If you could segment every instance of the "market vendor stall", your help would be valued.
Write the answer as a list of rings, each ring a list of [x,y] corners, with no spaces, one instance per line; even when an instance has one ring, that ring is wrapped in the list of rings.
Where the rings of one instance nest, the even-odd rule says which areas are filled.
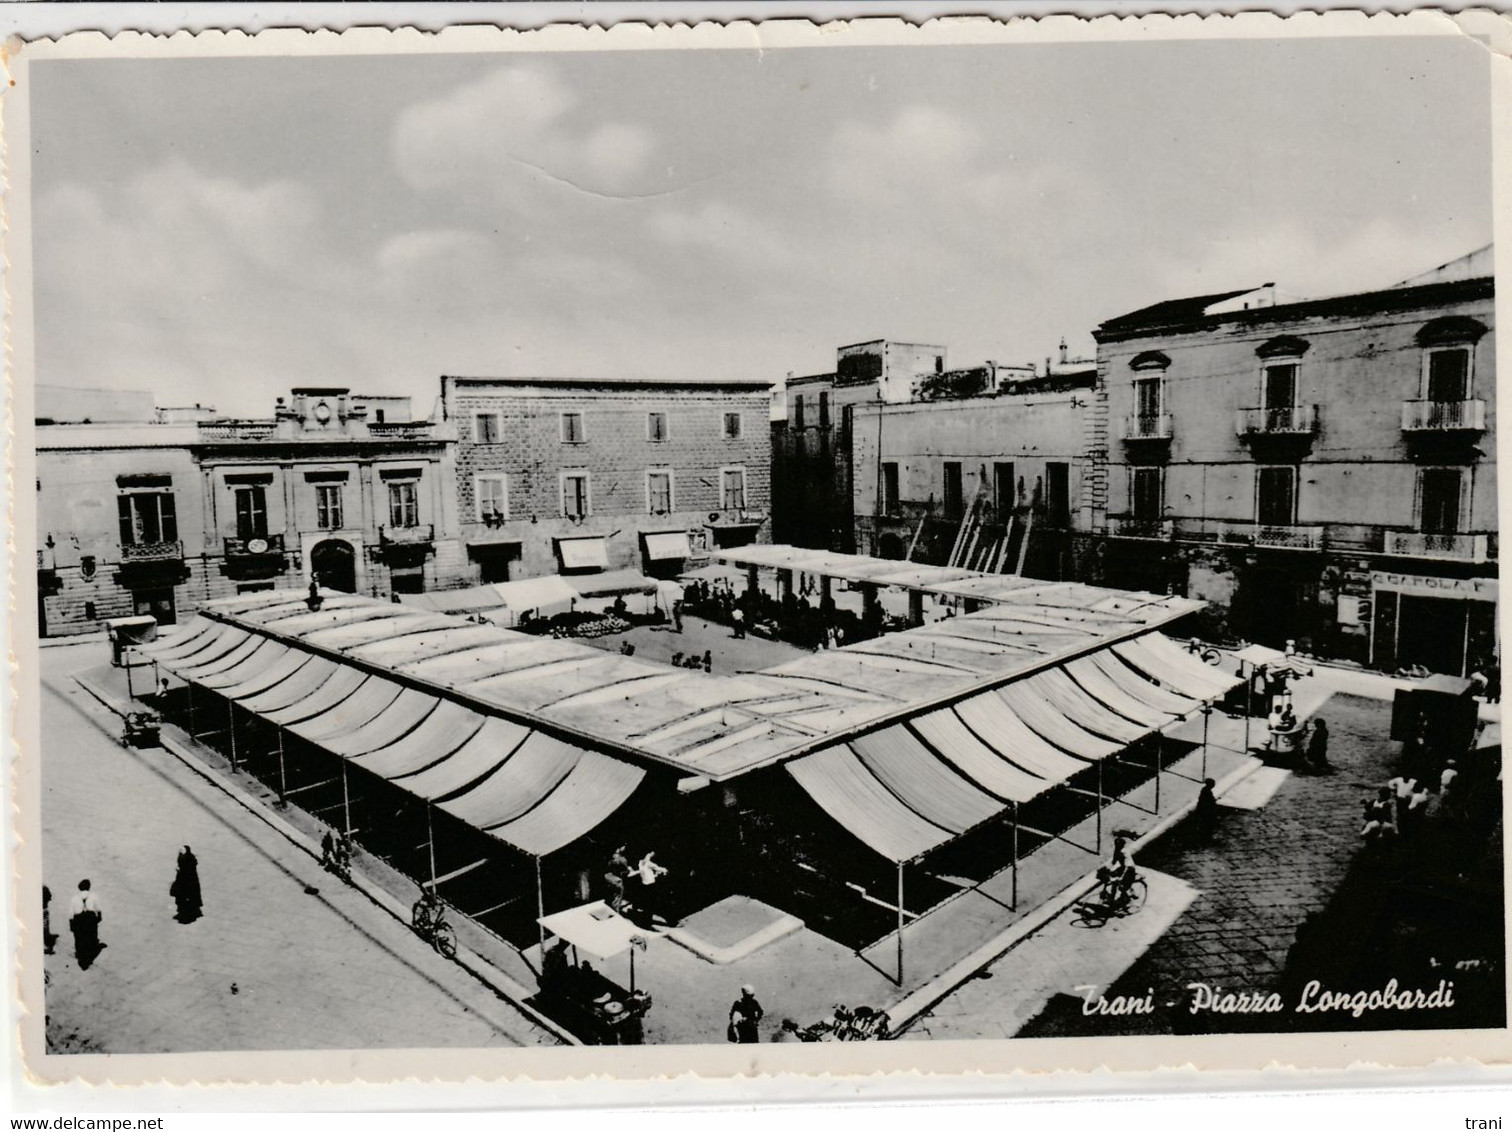
[[[652,1004],[651,995],[635,988],[635,951],[645,949],[648,943],[641,929],[601,901],[597,901],[538,919],[539,924],[554,940],[544,945],[537,1007],[573,1030],[591,1044],[641,1044],[643,1019]],[[593,966],[593,961],[603,964],[629,951],[628,991]]]

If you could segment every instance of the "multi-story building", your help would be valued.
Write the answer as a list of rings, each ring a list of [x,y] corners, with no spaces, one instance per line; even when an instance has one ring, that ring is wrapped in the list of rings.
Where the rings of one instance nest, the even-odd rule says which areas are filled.
[[[169,624],[212,598],[316,580],[328,587],[378,596],[458,585],[461,556],[455,533],[454,433],[445,426],[409,420],[408,401],[374,398],[387,419],[379,421],[368,400],[340,388],[302,388],[269,419],[44,425],[36,427],[38,512],[39,625],[42,635],[87,632],[109,617],[148,613]]]
[[[483,584],[539,575],[632,567],[657,576],[671,576],[710,548],[769,540],[771,382],[740,380],[681,382],[656,380],[443,377],[443,417],[457,429],[460,526],[470,580]]]
[[[1291,639],[1322,653],[1391,669],[1408,663],[1455,674],[1488,663],[1495,651],[1497,530],[1494,311],[1490,247],[1397,285],[1364,293],[1301,301],[1279,297],[1271,286],[1164,302],[1106,321],[1097,329],[1098,372],[1084,522],[1089,533],[1078,568],[1087,579],[1125,587],[1179,592],[1212,602],[1213,630],[1275,645]]]
[[[1086,412],[1097,373],[1092,367],[1046,376],[1027,376],[989,364],[979,368],[927,376],[916,400],[906,404],[867,403],[856,406],[852,419],[852,465],[856,542],[863,554],[1049,578],[1070,576],[1070,528],[1081,503],[1080,488],[1086,469]]]
[[[788,377],[783,390],[785,417],[772,424],[773,494],[781,502],[774,516],[774,538],[781,543],[850,552],[856,550],[852,468],[852,415],[859,404],[908,402],[922,376],[945,373],[945,347],[877,340],[837,348],[836,369],[830,373]]]

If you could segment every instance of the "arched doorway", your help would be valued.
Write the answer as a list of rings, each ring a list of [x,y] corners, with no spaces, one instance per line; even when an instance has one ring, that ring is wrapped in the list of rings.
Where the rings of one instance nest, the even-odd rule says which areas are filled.
[[[310,560],[311,577],[323,587],[349,593],[356,593],[355,552],[351,544],[342,540],[328,539],[317,544],[311,549]]]

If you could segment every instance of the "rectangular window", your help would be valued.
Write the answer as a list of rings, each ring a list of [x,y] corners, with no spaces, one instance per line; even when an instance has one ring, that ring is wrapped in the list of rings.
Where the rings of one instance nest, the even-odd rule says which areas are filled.
[[[1425,468],[1420,471],[1419,492],[1420,529],[1425,533],[1449,534],[1458,532],[1460,527],[1462,484],[1462,468]]]
[[[1263,385],[1263,407],[1267,410],[1288,410],[1296,407],[1298,388],[1298,365],[1294,363],[1269,364],[1264,368]]]
[[[884,514],[895,514],[899,507],[899,465],[895,462],[884,462],[882,466],[882,508]]]
[[[239,487],[234,491],[237,538],[244,540],[256,538],[266,539],[268,535],[268,521],[265,492],[264,488],[260,485]]]
[[[1131,469],[1130,492],[1130,510],[1133,518],[1148,521],[1160,521],[1163,517],[1162,469],[1155,467],[1137,467]]]
[[[118,496],[118,512],[122,545],[142,545],[177,541],[175,501],[172,492],[156,493],[131,493]]]
[[[959,519],[963,512],[963,491],[962,466],[960,462],[948,461],[943,464],[943,500],[946,519]]]
[[[647,472],[647,502],[648,512],[654,514],[667,514],[673,510],[672,477],[671,470],[655,470]]]
[[[722,509],[727,510],[745,510],[745,469],[724,469],[722,473]]]
[[[582,412],[562,412],[560,421],[561,442],[566,443],[577,444],[586,441],[583,416]]]
[[[1431,351],[1427,358],[1425,400],[1443,403],[1462,402],[1470,399],[1470,350],[1466,347],[1455,347]]]
[[[1070,523],[1069,464],[1062,462],[1047,462],[1045,468],[1045,478],[1046,496],[1045,503],[1047,525],[1058,528],[1066,528]]]
[[[796,430],[802,430],[805,426],[805,415],[804,394],[794,394],[793,401],[793,425]]]
[[[830,425],[830,394],[826,391],[821,391],[819,395],[819,427],[822,429],[828,429]]]
[[[396,528],[413,528],[419,525],[417,484],[413,481],[390,481],[388,485],[389,505],[389,526]]]
[[[590,514],[589,473],[585,472],[563,473],[561,484],[561,498],[562,514],[569,518],[585,518]]]
[[[478,521],[491,525],[500,524],[509,518],[509,512],[507,494],[507,478],[503,475],[475,476],[474,490],[476,517]]]
[[[337,530],[343,527],[343,508],[342,489],[339,484],[316,484],[317,525],[320,530]]]
[[[494,444],[500,442],[500,419],[498,413],[476,413],[474,417],[474,424],[473,437],[475,442],[481,444]]]
[[[1297,468],[1288,466],[1262,466],[1257,469],[1257,488],[1256,517],[1259,524],[1269,526],[1289,526],[1295,522],[1296,502]]]
[[[647,439],[653,443],[666,441],[668,437],[667,426],[667,417],[665,412],[649,412],[647,418]]]
[[[742,415],[738,412],[725,412],[723,416],[723,435],[725,439],[739,439],[742,434]]]
[[[1163,380],[1159,377],[1137,379],[1133,382],[1135,395],[1135,414],[1143,421],[1153,422],[1162,412],[1162,391]]]
[[[993,464],[994,488],[994,502],[1000,516],[1005,518],[1014,509],[1016,502],[1015,477],[1015,468],[1013,462],[997,462]]]

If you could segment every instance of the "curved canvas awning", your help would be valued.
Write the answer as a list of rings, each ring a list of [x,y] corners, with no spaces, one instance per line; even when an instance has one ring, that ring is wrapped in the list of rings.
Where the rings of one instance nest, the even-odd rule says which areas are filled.
[[[218,688],[219,694],[229,699],[238,701],[258,695],[289,679],[312,658],[308,654],[286,647],[280,657],[238,682]]]
[[[264,715],[289,708],[310,696],[336,672],[338,666],[333,662],[324,658],[307,655],[304,662],[291,672],[289,676],[263,691],[253,693],[245,697],[241,705],[249,711]]]
[[[1000,755],[1031,773],[1053,782],[1062,782],[1087,768],[1087,762],[1052,745],[1034,731],[1009,708],[1006,702],[993,692],[955,704],[954,711],[971,730]]]
[[[392,779],[417,773],[446,759],[480,731],[487,717],[452,701],[443,700],[423,721],[407,734],[380,749],[353,757],[353,764],[384,778]]]
[[[227,628],[223,623],[197,617],[177,633],[137,647],[139,654],[150,659],[185,656],[208,643],[210,639]]]
[[[1094,733],[1079,725],[1059,706],[1042,697],[1034,688],[1019,684],[1000,689],[995,693],[1028,728],[1053,747],[1079,758],[1095,762],[1115,755],[1126,745]],[[1139,735],[1147,734],[1149,729],[1139,727]]]
[[[978,773],[998,772],[1003,767],[1013,772],[1015,792],[1003,795],[1016,802],[1028,801],[1056,785],[1056,781],[1035,774],[985,743],[950,709],[943,709],[912,720],[910,726],[936,751],[974,779]]]
[[[1026,680],[999,690],[999,695],[1017,711],[1031,727],[1062,748],[1087,758],[1101,759],[1149,734],[1153,728],[1118,714],[1083,689],[1064,670],[1057,668],[1038,673]]]
[[[1133,640],[1114,645],[1113,652],[1137,668],[1148,678],[1162,682],[1180,693],[1199,699],[1214,699],[1222,697],[1244,681],[1237,673],[1229,673],[1205,663],[1162,634],[1152,633]]]
[[[222,626],[219,633],[196,639],[188,650],[181,654],[160,654],[155,658],[160,667],[188,679],[187,673],[200,666],[209,664],[226,655],[250,639],[247,631],[231,626]]]
[[[926,820],[891,793],[860,761],[850,749],[841,745],[788,762],[784,768],[807,794],[839,824],[880,855],[896,864],[909,861],[953,839],[953,833]]]
[[[1128,692],[1117,684],[1089,657],[1081,657],[1065,665],[1064,669],[1084,690],[1119,714],[1152,729],[1158,728],[1171,721],[1172,716],[1151,706]]]
[[[206,677],[231,669],[252,655],[266,638],[241,632],[239,640],[229,635],[215,643],[210,647],[180,661],[159,663],[171,670],[181,679],[202,683]]]
[[[534,734],[529,728],[504,719],[486,718],[481,728],[465,743],[444,760],[434,763],[418,773],[395,779],[396,783],[411,794],[429,801],[433,801],[471,792],[481,781],[496,774],[501,766],[512,760],[526,740]]]
[[[327,740],[349,734],[375,717],[395,701],[403,687],[397,683],[377,677],[369,677],[348,695],[318,714],[289,725],[289,731],[308,741],[324,745]]]
[[[260,709],[258,713],[275,723],[286,726],[310,719],[332,709],[354,693],[368,677],[362,671],[332,663],[316,687],[307,694],[278,709]],[[311,674],[318,677],[321,670]]]
[[[624,762],[590,752],[585,753],[568,775],[539,803],[516,820],[489,830],[491,835],[532,856],[543,857],[569,844],[590,832],[626,802],[644,778],[645,772]]]
[[[445,792],[451,796],[440,802],[440,808],[473,826],[486,830],[518,818],[539,802],[566,777],[584,753],[581,749],[542,733],[523,730],[513,745],[490,743],[495,756],[479,774],[473,774],[463,783]],[[467,752],[460,752],[435,770],[442,770]],[[469,747],[477,747],[482,741],[481,737]]]
[[[1005,804],[978,788],[921,745],[913,735],[902,728],[888,728],[851,741],[849,747],[878,779],[911,808],[931,822],[959,835],[1003,812]]]
[[[239,658],[233,665],[213,672],[204,673],[196,677],[196,681],[202,685],[219,691],[239,684],[248,679],[253,679],[288,654],[288,647],[271,639],[262,638],[252,650]]]
[[[326,737],[320,741],[325,749],[344,757],[351,757],[378,750],[392,743],[414,729],[435,710],[440,702],[438,698],[409,688],[403,688],[392,702],[369,720],[348,733]]]
[[[1197,708],[1200,701],[1159,685],[1147,679],[1138,671],[1109,651],[1105,651],[1087,658],[1117,686],[1135,698],[1158,711],[1162,711],[1176,717],[1184,716]]]

